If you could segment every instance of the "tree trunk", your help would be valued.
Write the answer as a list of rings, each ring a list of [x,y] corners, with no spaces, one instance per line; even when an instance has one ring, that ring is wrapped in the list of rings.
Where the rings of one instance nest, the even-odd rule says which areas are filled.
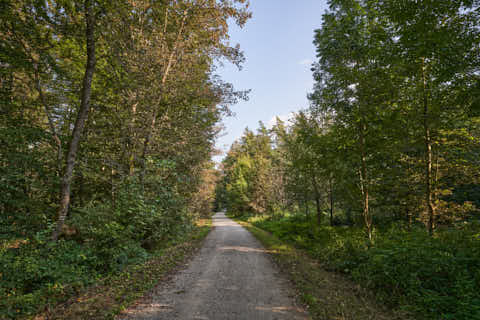
[[[322,219],[322,214],[321,210],[320,197],[317,195],[315,195],[316,208],[317,212],[317,221],[318,225],[321,225]]]
[[[333,226],[334,224],[333,217],[334,207],[333,190],[333,182],[331,177],[329,180],[329,189],[330,207],[330,225]]]
[[[129,152],[128,158],[129,168],[129,177],[133,177],[135,173],[135,160],[136,148],[135,144],[136,136],[135,127],[136,119],[137,107],[137,103],[132,103],[131,114],[131,118],[128,125],[129,129],[129,135],[128,139],[127,146],[130,149],[126,152]]]
[[[110,185],[111,183],[111,198],[112,208],[115,209],[116,207],[116,203],[115,186],[115,182],[114,178],[116,173],[113,163],[112,162],[111,166]]]
[[[304,199],[303,199],[305,209],[305,213],[307,220],[309,217],[309,206],[307,197],[304,194]]]
[[[66,167],[62,179],[60,205],[58,212],[58,219],[56,227],[52,234],[52,240],[56,241],[62,232],[63,227],[68,211],[70,203],[71,186],[74,167],[79,144],[88,114],[90,108],[91,90],[91,86],[96,63],[95,50],[95,41],[94,37],[95,27],[95,16],[93,10],[93,0],[85,0],[84,5],[85,11],[86,33],[87,55],[87,60],[81,93],[81,101],[79,110],[72,133],[72,139],[70,143],[66,160]]]
[[[360,140],[361,162],[361,170],[360,175],[361,189],[363,197],[363,216],[365,225],[369,240],[372,241],[372,219],[369,212],[369,193],[367,171],[366,160],[365,143],[366,121],[363,119],[359,129],[360,135]]]
[[[422,75],[423,85],[422,89],[423,93],[423,124],[424,128],[425,150],[425,174],[426,172],[425,183],[426,193],[425,195],[428,213],[428,217],[427,228],[429,234],[433,234],[435,210],[434,209],[432,197],[432,187],[431,183],[432,175],[432,147],[430,131],[429,122],[428,105],[427,86],[425,58],[422,58]]]
[[[313,175],[312,177],[312,183],[314,191],[315,203],[316,203],[317,219],[318,224],[320,227],[322,220],[322,215],[321,206],[320,195],[315,177]]]
[[[412,227],[413,223],[413,215],[411,211],[409,210],[408,205],[408,203],[406,209],[406,214],[408,221],[408,230],[410,231]]]

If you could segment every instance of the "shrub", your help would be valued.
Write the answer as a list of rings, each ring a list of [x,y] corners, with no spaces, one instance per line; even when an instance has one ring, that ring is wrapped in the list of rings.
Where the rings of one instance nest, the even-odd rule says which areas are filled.
[[[10,248],[3,250],[0,254],[0,309],[6,313],[2,316],[12,317],[22,315],[34,314],[40,306],[53,302],[67,295],[96,280],[99,275],[93,267],[97,262],[98,258],[91,249],[72,241],[45,242],[36,240],[31,241],[16,248]]]
[[[371,288],[375,289],[383,301],[396,305],[408,305],[410,309],[423,315],[427,318],[454,319],[465,319],[480,318],[480,295],[478,291],[480,287],[480,241],[471,231],[461,230],[452,230],[440,232],[436,237],[431,237],[422,230],[406,231],[401,232],[390,230],[379,237],[375,246],[367,252],[367,260],[356,268],[352,273],[353,277]]]

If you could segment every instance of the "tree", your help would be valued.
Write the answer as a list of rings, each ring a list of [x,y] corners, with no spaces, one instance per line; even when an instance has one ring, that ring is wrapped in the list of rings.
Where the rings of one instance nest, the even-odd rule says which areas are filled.
[[[83,132],[91,104],[91,90],[96,61],[95,44],[95,28],[96,20],[95,3],[91,0],[84,0],[85,34],[87,60],[85,66],[85,70],[80,97],[80,105],[72,133],[71,142],[70,140],[66,161],[66,166],[62,181],[60,204],[58,212],[58,219],[56,228],[52,234],[52,239],[57,240],[59,235],[62,231],[63,226],[67,215],[70,202],[71,185],[74,168],[80,140]]]
[[[401,66],[403,75],[411,87],[418,100],[413,102],[417,108],[422,110],[421,118],[423,129],[424,151],[424,170],[425,202],[427,210],[427,230],[432,234],[434,227],[436,214],[435,196],[438,192],[438,173],[441,169],[435,165],[434,160],[438,164],[442,142],[442,130],[448,122],[464,113],[469,104],[462,100],[464,90],[469,90],[476,81],[474,74],[478,69],[477,56],[474,48],[478,48],[478,15],[474,9],[479,5],[473,1],[465,1],[445,2],[440,5],[434,1],[424,1],[419,5],[408,6],[409,1],[404,1],[393,3],[379,0],[379,10],[391,21],[391,28],[395,30],[395,35],[398,39],[395,43],[395,53],[403,60]]]
[[[2,68],[1,88],[2,108],[1,129],[6,152],[1,151],[2,190],[1,207],[6,216],[21,220],[28,216],[45,228],[55,219],[56,227],[50,234],[56,240],[64,229],[76,228],[66,223],[67,215],[76,223],[84,207],[108,202],[112,210],[122,210],[117,205],[128,188],[150,204],[158,202],[160,184],[182,199],[184,210],[171,209],[181,215],[188,215],[189,200],[200,189],[205,167],[211,156],[215,139],[219,132],[218,124],[222,117],[229,115],[229,105],[246,97],[246,92],[236,92],[231,84],[225,83],[215,74],[215,61],[225,59],[239,65],[244,59],[239,47],[229,46],[227,20],[231,18],[242,27],[249,16],[247,1],[175,1],[171,2],[131,1],[108,2],[88,0],[78,3],[70,1],[51,2],[26,0],[2,2],[0,61]],[[52,213],[57,208],[57,217]]]
[[[309,96],[315,109],[325,112],[334,114],[333,120],[336,124],[336,129],[345,131],[344,137],[349,137],[343,143],[348,146],[349,151],[357,156],[359,160],[358,168],[360,192],[362,197],[363,210],[363,218],[369,240],[372,238],[372,219],[370,206],[372,177],[371,169],[373,157],[379,148],[378,133],[380,128],[375,124],[380,122],[379,116],[385,104],[384,97],[389,88],[388,83],[378,84],[378,78],[388,79],[385,68],[381,66],[380,51],[380,44],[388,42],[389,38],[382,21],[370,7],[371,1],[330,1],[330,11],[325,14],[322,28],[316,31],[314,43],[317,47],[317,55],[320,59],[314,68],[314,77],[316,81],[314,93]]]

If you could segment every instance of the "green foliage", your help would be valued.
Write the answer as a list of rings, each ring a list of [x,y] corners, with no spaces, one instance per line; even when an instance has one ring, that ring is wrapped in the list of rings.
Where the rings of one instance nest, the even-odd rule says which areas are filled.
[[[74,237],[83,241],[86,247],[90,247],[94,252],[97,258],[96,263],[93,267],[99,272],[106,273],[113,271],[120,270],[129,263],[146,257],[147,253],[135,238],[135,232],[136,230],[134,225],[129,226],[122,223],[109,207],[100,207],[86,208],[76,214],[76,218],[71,219],[71,226],[75,231]]]
[[[45,235],[39,235],[36,239],[21,245],[17,248],[4,248],[0,254],[0,301],[1,317],[14,318],[27,315],[32,315],[39,311],[40,307],[57,302],[73,294],[86,285],[93,283],[101,275],[96,270],[100,258],[91,247],[81,245],[73,241],[61,241],[54,243],[45,241]]]
[[[478,272],[480,265],[480,240],[478,236],[478,227],[462,230],[451,230],[440,232],[433,238],[419,230],[407,231],[389,230],[378,237],[376,245],[367,252],[367,260],[356,267],[352,273],[353,277],[378,292],[382,300],[387,303],[408,305],[410,309],[431,319],[471,319],[480,317],[480,294],[477,290],[480,286],[480,276]]]
[[[292,215],[279,218],[249,218],[251,223],[270,232],[277,237],[305,250],[326,268],[348,274],[354,279],[376,292],[379,299],[387,305],[400,306],[414,312],[424,319],[472,319],[480,316],[480,294],[478,290],[480,283],[480,234],[478,225],[468,225],[460,230],[450,229],[439,232],[432,238],[422,229],[409,230],[400,224],[395,224],[383,230],[376,230],[373,244],[367,245],[364,232],[359,228],[337,227],[312,227],[312,222],[299,215]]]
[[[187,203],[174,184],[170,182],[149,177],[148,184],[154,184],[157,191],[155,198],[149,193],[145,193],[141,183],[136,178],[130,178],[116,194],[114,205],[97,201],[93,201],[81,208],[74,208],[64,230],[64,238],[57,242],[50,242],[49,237],[53,223],[47,219],[43,222],[47,227],[43,230],[31,236],[31,225],[14,217],[6,217],[5,221],[12,221],[25,229],[20,229],[17,240],[13,240],[11,228],[5,228],[5,236],[11,236],[3,240],[3,245],[0,254],[0,293],[1,309],[6,310],[4,316],[12,318],[35,314],[47,305],[54,305],[77,293],[86,286],[95,282],[99,279],[122,271],[129,265],[143,262],[155,251],[168,246],[189,234],[194,230],[192,215],[188,213]],[[163,172],[170,171],[170,175],[174,176],[174,164],[162,162],[156,167]]]
[[[133,263],[140,263],[149,257],[149,250],[163,248],[176,241],[192,230],[192,224],[181,211],[172,216],[171,210],[180,208],[171,205],[180,200],[167,199],[173,195],[166,192],[155,204],[149,204],[130,186],[129,192],[118,198],[118,207],[114,209],[106,205],[91,206],[75,210],[67,226],[66,239],[55,242],[48,241],[49,228],[30,239],[21,241],[6,241],[0,255],[0,299],[2,309],[6,310],[5,316],[15,318],[21,316],[34,314],[47,304],[53,305],[74,294],[84,287],[107,275],[121,271],[127,266]]]

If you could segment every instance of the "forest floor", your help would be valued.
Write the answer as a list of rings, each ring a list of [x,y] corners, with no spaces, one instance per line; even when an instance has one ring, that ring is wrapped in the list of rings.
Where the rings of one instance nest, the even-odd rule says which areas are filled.
[[[296,303],[295,294],[287,278],[280,274],[278,269],[271,260],[267,251],[254,237],[250,232],[221,213],[217,213],[213,219],[214,230],[207,237],[202,248],[187,267],[161,284],[147,296],[140,300],[137,305],[127,310],[117,318],[122,319],[207,319],[211,320],[228,319],[290,319],[310,319],[307,313]]]

